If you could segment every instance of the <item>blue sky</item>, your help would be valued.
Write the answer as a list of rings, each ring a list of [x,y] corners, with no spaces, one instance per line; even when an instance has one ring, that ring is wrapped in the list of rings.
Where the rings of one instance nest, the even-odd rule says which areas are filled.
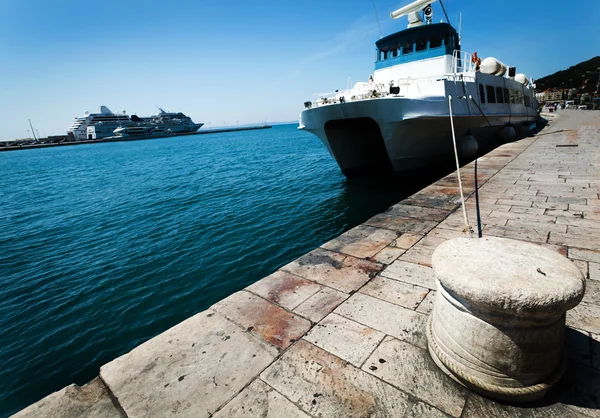
[[[197,121],[216,126],[297,119],[303,102],[312,98],[312,94],[345,88],[349,76],[353,82],[366,80],[373,69],[374,45],[379,33],[371,0],[345,0],[165,1],[0,0],[0,140],[27,136],[29,117],[41,135],[63,134],[74,118],[103,104],[115,111],[124,109],[142,116],[156,112],[155,104],[171,111],[182,111]],[[600,0],[579,0],[574,10],[564,9],[567,2],[555,0],[504,1],[446,0],[445,4],[451,22],[457,26],[459,12],[463,14],[463,51],[478,51],[479,57],[494,56],[534,78],[546,75],[600,54]],[[375,0],[383,35],[406,28],[406,19],[391,20],[388,13],[411,1]],[[435,22],[444,17],[438,3],[434,3]]]

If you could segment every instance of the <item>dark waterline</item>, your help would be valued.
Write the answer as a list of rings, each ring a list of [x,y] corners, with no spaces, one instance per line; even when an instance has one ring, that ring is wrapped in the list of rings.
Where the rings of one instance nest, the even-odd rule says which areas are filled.
[[[267,130],[160,139],[148,141],[86,145],[0,154],[0,223],[0,393],[0,416],[6,416],[71,383],[83,384],[98,375],[100,366],[227,296],[243,288],[443,176],[448,168],[391,179],[346,180],[317,138],[288,125]]]

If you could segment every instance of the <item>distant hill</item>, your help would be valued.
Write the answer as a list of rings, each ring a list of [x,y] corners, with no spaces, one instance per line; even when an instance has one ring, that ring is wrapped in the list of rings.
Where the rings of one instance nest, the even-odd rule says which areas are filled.
[[[576,88],[581,92],[587,92],[592,93],[596,91],[596,87],[600,74],[600,55],[587,61],[582,62],[565,70],[559,71],[555,73],[536,80],[535,81],[537,91],[543,91],[547,89],[565,89]]]

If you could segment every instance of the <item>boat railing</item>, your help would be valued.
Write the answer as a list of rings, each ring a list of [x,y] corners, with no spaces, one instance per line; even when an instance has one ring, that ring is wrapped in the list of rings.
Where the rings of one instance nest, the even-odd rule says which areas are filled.
[[[392,84],[376,83],[357,83],[354,88],[327,93],[318,93],[313,95],[313,100],[304,104],[307,108],[354,101],[386,97],[416,97],[422,95],[420,86],[429,83],[433,83],[447,80],[453,82],[474,81],[474,76],[459,72],[437,76],[432,76],[416,78],[409,77],[394,79]],[[392,93],[391,87],[399,87],[396,93]],[[413,90],[409,93],[409,89]]]
[[[475,66],[472,60],[472,55],[467,52],[458,50],[454,50],[452,64],[452,73],[456,74],[459,73],[472,72],[475,70]]]

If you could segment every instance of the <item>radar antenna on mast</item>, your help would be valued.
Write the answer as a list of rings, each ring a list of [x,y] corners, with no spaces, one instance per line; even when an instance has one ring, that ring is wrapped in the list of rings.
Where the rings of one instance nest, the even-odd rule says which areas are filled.
[[[408,27],[420,26],[424,23],[421,18],[420,12],[423,11],[428,24],[431,24],[433,15],[433,10],[431,4],[438,0],[417,0],[393,12],[389,15],[394,19],[397,19],[403,16],[408,16],[409,23]],[[443,0],[439,0],[447,22],[450,23],[442,1]]]
[[[428,24],[431,24],[433,13],[433,11],[430,4],[437,0],[416,0],[414,2],[395,11],[390,14],[393,19],[396,19],[406,15],[408,16],[409,23],[408,28],[424,25],[421,17],[420,12],[423,11]]]
[[[394,11],[390,13],[391,18],[396,19],[411,13],[417,13],[424,9],[430,4],[437,0],[417,0],[412,3],[408,5]]]

